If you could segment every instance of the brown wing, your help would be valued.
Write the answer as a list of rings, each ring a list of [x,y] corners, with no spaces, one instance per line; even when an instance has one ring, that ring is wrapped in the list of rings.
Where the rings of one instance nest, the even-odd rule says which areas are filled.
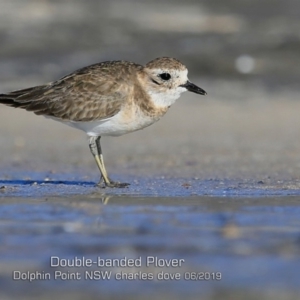
[[[52,116],[63,120],[82,121],[90,121],[106,119],[118,113],[126,99],[134,88],[128,85],[128,78],[124,78],[124,62],[106,62],[87,67],[70,74],[55,82],[46,85],[34,87],[5,94],[0,94],[0,103],[15,107],[23,108],[38,115],[43,115]],[[128,70],[139,67],[138,65],[127,63]],[[126,72],[127,76],[132,76],[132,72]]]

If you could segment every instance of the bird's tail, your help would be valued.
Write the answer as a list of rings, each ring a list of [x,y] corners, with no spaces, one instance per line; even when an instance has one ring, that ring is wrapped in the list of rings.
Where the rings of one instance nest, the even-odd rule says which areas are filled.
[[[33,103],[37,101],[37,97],[38,99],[41,94],[41,91],[45,92],[44,91],[41,87],[42,86],[36,86],[38,87],[33,87],[25,89],[15,91],[5,94],[0,94],[0,103],[8,106],[17,108],[21,108],[29,110]]]
[[[31,101],[29,99],[25,100],[26,99],[22,100],[22,97],[27,94],[29,93],[30,94],[34,88],[30,88],[26,89],[14,91],[6,94],[0,94],[0,103],[3,104],[13,107],[15,107],[26,108],[27,104]]]

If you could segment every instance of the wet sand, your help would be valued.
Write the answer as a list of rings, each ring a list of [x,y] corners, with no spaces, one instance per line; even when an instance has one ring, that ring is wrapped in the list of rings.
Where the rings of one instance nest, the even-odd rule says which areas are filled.
[[[87,196],[80,196],[37,198],[7,198],[1,200],[1,238],[3,242],[0,250],[1,256],[1,299],[21,298],[26,299],[51,299],[55,297],[63,297],[67,299],[98,299],[100,294],[102,299],[130,299],[134,298],[159,299],[163,296],[167,299],[181,299],[185,297],[196,300],[196,296],[205,299],[252,299],[295,299],[299,291],[299,228],[299,197],[271,198],[237,198],[191,197],[165,198],[161,197],[103,196],[95,194]],[[139,260],[134,267],[126,265],[110,267],[106,265],[110,259],[122,260],[126,259]],[[92,266],[74,266],[64,267],[64,260],[76,259],[78,265],[89,259],[94,262]],[[89,278],[87,274],[100,271],[109,273],[110,279]],[[45,279],[37,279],[37,271],[41,274],[51,274]],[[162,262],[172,261],[175,266],[169,267]],[[76,278],[66,279],[74,273],[78,274]],[[177,274],[178,279],[170,279],[171,274]],[[182,260],[181,266],[176,266],[176,260]],[[155,264],[152,259],[161,262]],[[23,280],[18,279],[23,274]],[[136,276],[134,280],[129,276]]]
[[[242,103],[234,100],[223,102],[212,96],[204,98],[186,94],[159,123],[142,131],[118,138],[103,138],[103,146],[108,169],[117,180],[132,182],[127,189],[102,189],[94,186],[99,176],[83,134],[53,121],[14,109],[2,108],[0,112],[1,128],[0,186],[1,212],[1,299],[12,299],[27,295],[22,299],[50,299],[57,296],[66,299],[98,299],[127,299],[138,298],[149,299],[183,299],[181,297],[211,299],[274,299],[294,299],[299,292],[299,174],[300,144],[297,138],[300,127],[298,112],[300,105],[290,93],[290,99],[283,104],[280,94],[272,97],[262,91],[263,98],[252,99],[248,94]],[[134,267],[50,267],[50,256],[57,256],[63,259],[84,257],[96,261],[100,257],[108,259],[139,258],[143,261],[142,267]],[[185,263],[179,268],[145,266],[148,256],[163,259],[184,259]],[[50,280],[12,280],[13,271],[50,273]],[[113,276],[109,280],[85,278],[86,272],[107,271]],[[80,279],[63,280],[54,278],[59,272],[70,274],[79,272]],[[179,272],[180,279],[158,279],[163,271],[166,277]],[[120,276],[138,276],[133,280],[115,278]],[[142,274],[153,277],[141,279]],[[213,279],[221,273],[221,280]],[[203,280],[204,273],[209,279]]]

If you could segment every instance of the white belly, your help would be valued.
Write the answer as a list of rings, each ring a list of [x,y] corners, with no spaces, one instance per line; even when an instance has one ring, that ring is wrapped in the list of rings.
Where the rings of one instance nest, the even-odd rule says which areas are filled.
[[[159,120],[159,118],[155,118],[141,114],[135,114],[134,117],[128,117],[124,116],[124,113],[120,112],[112,117],[104,120],[98,121],[85,122],[65,121],[54,118],[58,121],[70,126],[81,130],[85,132],[90,136],[118,136],[123,135],[127,133],[142,129],[150,125]]]

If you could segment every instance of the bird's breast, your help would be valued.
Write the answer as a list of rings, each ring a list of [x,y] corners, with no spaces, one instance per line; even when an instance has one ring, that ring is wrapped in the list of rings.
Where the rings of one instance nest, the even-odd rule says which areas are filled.
[[[145,107],[141,109],[141,106],[134,103],[125,106],[115,115],[107,119],[103,120],[88,122],[68,122],[68,125],[84,131],[90,136],[118,136],[145,128],[145,127],[149,126],[157,121],[164,115],[168,108],[164,109],[157,108],[157,110],[145,111]]]
[[[160,119],[165,113],[168,109],[157,109],[149,108],[147,111],[146,107],[141,107],[141,105],[132,104],[132,105],[126,107],[119,112],[116,116],[111,119],[111,122],[115,124],[119,128],[121,129],[122,134],[142,129],[154,123]]]

